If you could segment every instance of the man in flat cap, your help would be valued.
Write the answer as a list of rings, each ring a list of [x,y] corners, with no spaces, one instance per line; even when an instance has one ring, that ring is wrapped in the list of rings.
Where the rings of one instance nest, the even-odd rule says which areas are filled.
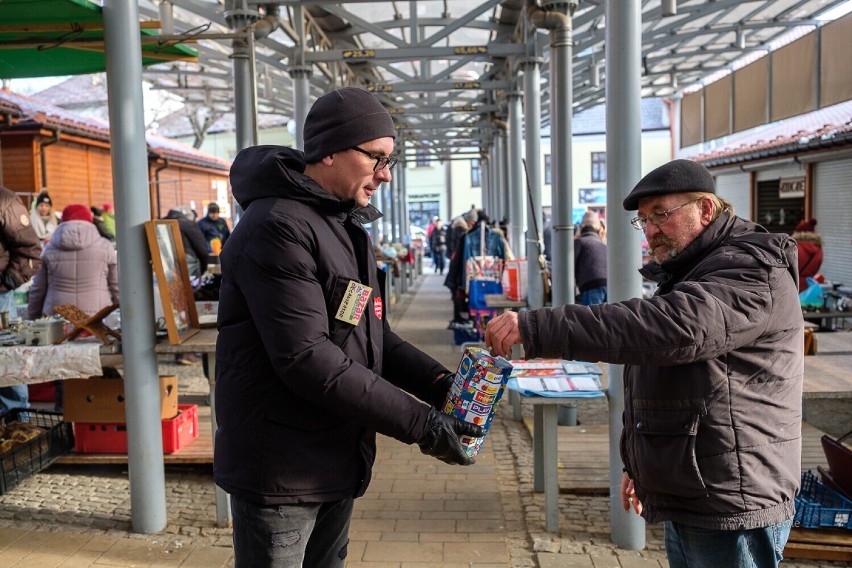
[[[796,246],[788,235],[768,233],[763,227],[735,216],[731,204],[716,195],[712,176],[700,163],[677,159],[645,175],[623,202],[625,210],[639,210],[631,224],[646,235],[652,260],[640,273],[659,284],[653,298],[589,306],[568,305],[500,316],[489,322],[485,340],[495,354],[509,354],[513,343],[523,343],[526,357],[554,357],[624,364],[625,408],[620,449],[624,468],[621,490],[623,508],[641,514],[649,523],[664,522],[668,560],[671,568],[776,566],[789,534],[800,477],[801,429],[801,395],[804,367],[801,311],[798,298]]]
[[[236,568],[293,567],[342,567],[345,561],[353,500],[366,492],[376,452],[375,437],[378,432],[409,444],[418,443],[423,452],[451,464],[471,465],[458,436],[482,436],[481,428],[440,413],[454,373],[390,331],[373,247],[363,225],[382,216],[369,201],[381,183],[391,181],[395,132],[391,115],[371,93],[357,88],[343,88],[319,97],[305,118],[304,152],[276,146],[249,147],[238,154],[229,175],[235,199],[245,211],[221,254],[222,280],[219,301],[216,388],[215,482],[231,495]]]

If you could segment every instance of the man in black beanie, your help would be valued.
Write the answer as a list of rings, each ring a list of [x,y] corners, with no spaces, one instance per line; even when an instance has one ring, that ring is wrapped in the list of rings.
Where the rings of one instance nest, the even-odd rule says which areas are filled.
[[[625,210],[639,209],[631,224],[647,236],[652,260],[639,272],[659,284],[653,298],[590,306],[569,305],[502,315],[489,321],[485,340],[495,354],[507,354],[514,343],[522,343],[527,357],[558,357],[624,365],[624,424],[620,446],[623,468],[621,498],[624,511],[640,514],[650,523],[664,522],[668,563],[673,568],[777,566],[791,527],[800,477],[801,431],[801,397],[804,367],[801,312],[798,295],[796,245],[787,234],[771,234],[759,225],[735,216],[732,205],[716,195],[712,174],[698,163],[677,159],[647,174],[623,201]]]
[[[391,116],[372,94],[357,88],[342,88],[318,98],[306,117],[303,151],[274,146],[256,146],[239,152],[229,175],[234,197],[245,211],[221,254],[222,275],[217,340],[215,482],[231,495],[236,568],[284,566],[343,567],[354,499],[364,494],[370,481],[377,432],[411,444],[417,442],[423,452],[451,464],[472,464],[459,437],[482,437],[482,428],[441,413],[454,373],[392,332],[384,308],[383,286],[369,237],[363,226],[382,216],[369,200],[381,183],[391,181],[395,132]]]

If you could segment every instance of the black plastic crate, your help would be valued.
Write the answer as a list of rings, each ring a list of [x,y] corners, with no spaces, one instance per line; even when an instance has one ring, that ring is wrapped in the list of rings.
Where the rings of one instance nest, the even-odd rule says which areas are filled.
[[[0,495],[5,494],[17,486],[25,479],[49,466],[61,456],[71,450],[74,445],[73,433],[71,424],[64,422],[62,414],[50,411],[31,409],[14,409],[2,417],[3,426],[11,422],[20,420],[41,428],[44,432],[7,452],[0,455]]]
[[[805,471],[802,475],[802,480],[800,492],[795,498],[796,512],[793,525],[808,528],[820,528],[824,527],[839,528],[852,528],[852,502],[821,482],[811,471]]]

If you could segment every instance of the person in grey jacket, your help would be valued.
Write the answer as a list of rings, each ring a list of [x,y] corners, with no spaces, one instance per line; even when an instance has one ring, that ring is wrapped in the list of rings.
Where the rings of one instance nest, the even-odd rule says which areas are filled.
[[[798,298],[796,244],[788,235],[768,233],[763,227],[735,216],[731,204],[715,195],[714,179],[704,166],[687,160],[675,160],[645,175],[623,202],[625,210],[639,210],[632,223],[647,235],[652,259],[640,272],[659,285],[653,297],[592,306],[569,305],[502,315],[490,321],[485,340],[495,354],[508,354],[513,343],[523,343],[527,357],[553,357],[624,364],[625,405],[621,449],[624,471],[621,487],[622,506],[641,514],[648,522],[664,522],[668,560],[671,568],[777,566],[794,517],[794,499],[800,483],[801,427],[801,399],[804,368],[801,311]]]
[[[119,304],[119,294],[117,254],[111,242],[100,235],[92,221],[93,217],[89,207],[81,204],[70,204],[63,209],[62,220],[42,253],[42,263],[38,272],[34,275],[28,298],[28,316],[31,320],[54,315],[53,307],[63,304],[73,304],[91,316],[104,307]]]
[[[70,204],[63,209],[62,219],[42,252],[42,265],[34,276],[28,297],[28,318],[33,320],[46,316],[54,316],[54,306],[65,304],[73,304],[89,315],[93,315],[103,308],[119,304],[119,293],[117,255],[112,242],[101,236],[93,221],[93,215],[89,207],[81,204]],[[63,392],[63,381],[54,381],[55,389],[54,396],[55,410],[62,412],[64,399]]]
[[[395,132],[391,116],[374,95],[358,88],[343,88],[319,97],[305,117],[304,152],[274,145],[243,149],[235,158],[230,175],[233,196],[245,211],[222,252],[222,280],[219,300],[216,381],[215,482],[231,495],[235,568],[307,567],[332,568],[344,566],[354,499],[363,495],[369,484],[376,451],[376,432],[419,446],[422,452],[448,463],[466,465],[474,462],[465,453],[458,436],[482,436],[481,428],[441,413],[454,373],[390,331],[373,245],[363,224],[376,221],[382,215],[368,202],[381,183],[390,182]]]

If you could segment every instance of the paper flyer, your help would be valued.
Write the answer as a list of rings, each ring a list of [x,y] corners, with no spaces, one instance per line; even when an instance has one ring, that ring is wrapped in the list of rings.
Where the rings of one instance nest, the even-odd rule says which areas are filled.
[[[518,387],[523,390],[530,391],[566,392],[579,391],[600,391],[601,387],[600,383],[594,375],[576,376],[554,378],[540,377],[516,377]]]

